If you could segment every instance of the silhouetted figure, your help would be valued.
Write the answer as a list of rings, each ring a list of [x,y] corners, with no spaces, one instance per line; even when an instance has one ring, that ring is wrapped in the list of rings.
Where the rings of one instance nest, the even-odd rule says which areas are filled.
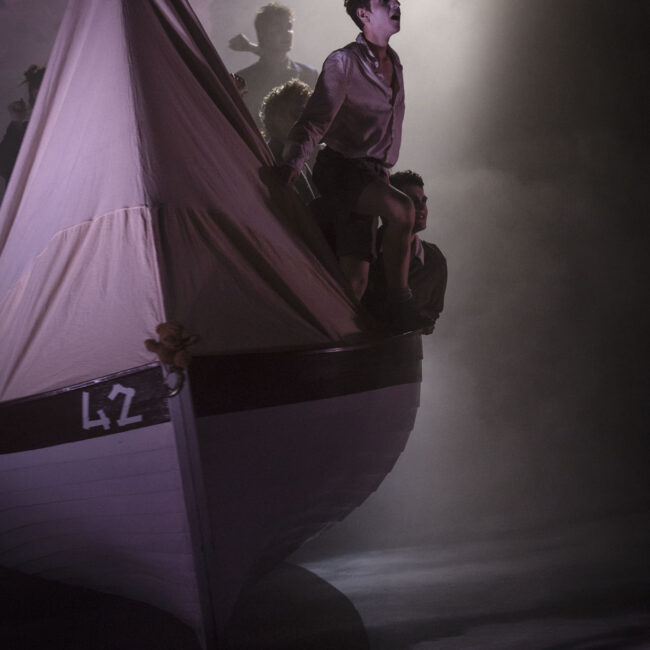
[[[277,162],[282,162],[282,152],[289,132],[300,116],[312,94],[312,90],[306,83],[293,79],[270,91],[263,100],[260,111],[260,117],[263,127],[263,133],[267,139],[268,144]],[[302,201],[307,205],[316,198],[316,194],[312,186],[312,176],[310,166],[306,162],[295,184],[295,188]]]
[[[447,279],[447,265],[445,257],[435,244],[421,240],[417,234],[426,228],[428,215],[427,198],[422,177],[415,172],[408,170],[390,175],[391,185],[404,193],[412,200],[415,210],[415,218],[411,237],[408,281],[418,308],[435,322],[443,310]],[[376,264],[371,266],[368,290],[363,301],[374,314],[381,316],[385,302],[386,284],[383,255],[380,250]],[[433,324],[423,332],[429,335],[433,330]],[[381,246],[382,230],[378,234],[379,246]]]
[[[36,65],[32,65],[25,71],[23,84],[27,84],[28,98],[29,107],[22,98],[11,103],[8,108],[10,113],[11,121],[0,144],[0,175],[8,182],[17,158],[27,128],[30,112],[33,107],[46,69]]]
[[[411,233],[414,220],[414,205],[406,195],[389,185],[389,169],[396,163],[399,153],[404,112],[404,93],[402,67],[397,55],[388,44],[390,37],[400,30],[400,4],[398,0],[345,0],[346,11],[362,31],[354,42],[330,54],[325,61],[313,95],[300,119],[291,131],[283,156],[286,164],[279,170],[280,177],[287,185],[294,181],[314,148],[321,140],[327,145],[317,156],[313,177],[319,192],[337,213],[336,245],[339,262],[355,296],[360,300],[366,289],[370,264],[376,255],[373,236],[376,231],[376,215],[380,215],[385,226],[384,256],[387,285],[385,311],[390,327],[397,332],[431,327],[433,321],[419,312],[408,285]]]
[[[288,6],[273,2],[264,6],[258,11],[254,22],[258,43],[252,43],[241,33],[229,41],[230,48],[239,51],[251,51],[260,57],[258,62],[236,73],[246,81],[247,92],[242,97],[259,127],[262,128],[259,112],[263,100],[270,90],[292,79],[299,79],[313,88],[318,76],[316,69],[290,59],[288,55],[292,47],[294,14]]]

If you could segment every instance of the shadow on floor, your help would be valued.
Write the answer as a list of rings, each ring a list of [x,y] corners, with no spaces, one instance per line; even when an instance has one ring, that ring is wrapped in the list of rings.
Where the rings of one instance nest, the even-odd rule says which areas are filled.
[[[45,580],[0,568],[0,648],[17,650],[201,650],[193,630],[169,614],[142,603],[82,588]],[[351,603],[343,594],[311,572],[300,567],[284,564],[272,571],[242,598],[235,612],[230,630],[231,650],[323,650],[335,648],[350,650],[369,650],[368,638],[359,615]]]
[[[334,649],[357,650],[369,650],[369,641],[361,617],[349,599],[330,584],[304,568],[288,564],[282,564],[264,578],[248,593],[240,601],[231,622],[230,639],[233,650],[329,650]]]
[[[172,616],[145,604],[79,587],[75,587],[0,568],[0,648],[15,650],[200,650],[195,634],[191,629]]]

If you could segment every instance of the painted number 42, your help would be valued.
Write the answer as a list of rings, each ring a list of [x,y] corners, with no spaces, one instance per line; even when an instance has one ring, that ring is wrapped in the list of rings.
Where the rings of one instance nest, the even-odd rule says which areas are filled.
[[[136,424],[142,421],[142,415],[129,415],[132,400],[136,392],[133,388],[125,387],[118,383],[112,386],[111,391],[108,396],[111,401],[115,400],[119,395],[124,395],[120,416],[116,421],[118,427],[122,427],[133,424]],[[96,413],[97,417],[91,419],[90,412],[90,393],[86,391],[82,391],[82,426],[84,430],[100,427],[107,431],[111,429],[111,421],[106,415],[103,409],[98,409]]]

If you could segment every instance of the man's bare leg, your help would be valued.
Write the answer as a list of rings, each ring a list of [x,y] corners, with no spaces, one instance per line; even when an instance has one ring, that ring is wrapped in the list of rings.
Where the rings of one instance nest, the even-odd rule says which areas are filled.
[[[339,264],[349,284],[356,299],[360,301],[366,291],[368,280],[369,266],[369,262],[361,259],[354,255],[347,255],[339,258]]]
[[[415,304],[408,284],[411,238],[415,215],[413,203],[407,195],[380,180],[372,182],[363,189],[355,207],[355,212],[381,216],[385,227],[383,243],[384,269],[387,286],[387,301],[386,308],[387,322],[394,331],[401,332],[426,329],[433,324],[430,318],[420,313]],[[357,286],[363,286],[364,292],[367,281],[369,265],[362,267],[357,264],[356,272],[365,274]]]
[[[376,180],[367,185],[360,194],[355,209],[359,214],[380,215],[385,226],[383,242],[384,265],[387,285],[389,292],[408,292],[408,274],[410,258],[410,243],[415,214],[413,203],[407,195],[380,180]]]

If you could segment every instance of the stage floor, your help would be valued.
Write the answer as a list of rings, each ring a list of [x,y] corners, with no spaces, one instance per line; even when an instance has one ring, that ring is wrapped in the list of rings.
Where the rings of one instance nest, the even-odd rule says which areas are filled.
[[[646,517],[639,514],[523,533],[502,533],[489,539],[435,541],[427,545],[316,557],[318,549],[308,548],[292,559],[302,564],[282,564],[243,599],[235,615],[231,632],[234,649],[336,650],[559,650],[598,649],[647,650],[650,646],[650,574],[648,552],[650,538]],[[198,650],[192,631],[174,618],[146,605],[78,588],[69,587],[4,570],[0,575],[0,647],[11,649],[122,650]]]

